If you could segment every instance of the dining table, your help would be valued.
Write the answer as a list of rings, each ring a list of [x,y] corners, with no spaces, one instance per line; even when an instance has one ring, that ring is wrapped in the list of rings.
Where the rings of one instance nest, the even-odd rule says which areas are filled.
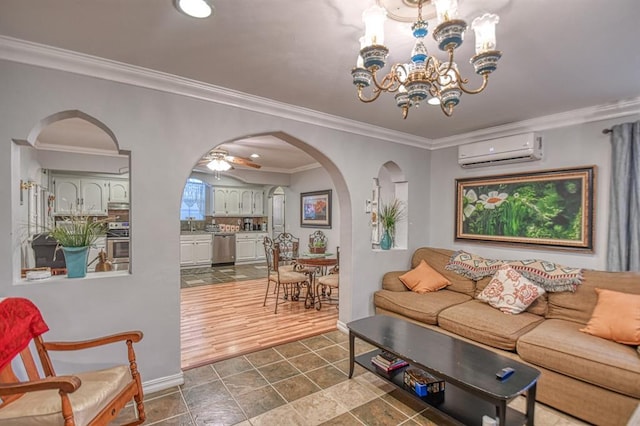
[[[338,265],[338,259],[335,253],[323,253],[319,254],[313,253],[303,253],[294,260],[294,263],[303,266],[304,272],[309,274],[309,284],[305,300],[305,308],[309,309],[315,306],[316,302],[316,298],[320,299],[321,295],[315,295],[315,281],[316,277],[327,273],[328,268]]]

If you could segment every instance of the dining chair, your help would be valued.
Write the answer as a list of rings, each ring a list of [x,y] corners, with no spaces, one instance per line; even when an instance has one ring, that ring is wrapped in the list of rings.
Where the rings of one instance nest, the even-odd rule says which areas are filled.
[[[280,287],[284,287],[285,295],[290,294],[292,301],[299,298],[301,287],[305,285],[310,286],[309,275],[291,270],[285,270],[279,264],[278,260],[280,256],[278,244],[274,244],[266,252],[268,271],[267,287],[265,292],[265,296],[263,306],[266,306],[267,298],[269,294],[269,289],[272,282],[275,286],[275,306],[274,313],[277,313],[278,306],[280,298]]]
[[[279,245],[280,254],[280,258],[279,260],[284,262],[287,264],[292,263],[299,255],[299,238],[298,238],[287,232],[283,232],[274,238],[273,243]]]
[[[336,249],[336,254],[337,262],[326,275],[320,276],[317,278],[315,292],[317,299],[316,309],[321,310],[321,301],[322,297],[325,297],[331,302],[332,289],[339,289],[339,275],[340,253],[339,245]]]
[[[143,394],[140,375],[138,371],[133,345],[143,339],[142,331],[133,331],[76,342],[45,342],[41,335],[49,330],[38,309],[30,300],[22,298],[5,298],[0,301],[0,426],[34,426],[63,425],[67,426],[106,425],[113,421],[127,404],[133,400],[137,417],[126,425],[130,426],[142,424],[146,418],[143,402]],[[53,351],[72,351],[92,348],[117,342],[125,342],[129,364],[71,375],[57,375],[49,355]],[[31,353],[31,347],[35,347],[38,357]],[[36,366],[36,358],[40,365]]]

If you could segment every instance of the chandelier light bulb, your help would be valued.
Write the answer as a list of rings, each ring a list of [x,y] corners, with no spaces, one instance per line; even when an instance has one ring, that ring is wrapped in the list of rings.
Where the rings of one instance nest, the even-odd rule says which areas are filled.
[[[487,13],[474,19],[471,26],[475,33],[475,46],[476,54],[480,54],[484,52],[491,51],[496,49],[496,38],[495,29],[496,25],[499,21],[499,16],[494,14],[489,14]]]
[[[378,45],[384,45],[384,25],[387,13],[385,9],[376,5],[374,5],[364,11],[362,15],[363,22],[365,23],[365,29],[364,42],[365,46]]]
[[[210,16],[213,12],[213,7],[208,0],[175,0],[175,3],[178,9],[189,16],[197,18],[206,18]]]
[[[434,0],[434,2],[436,9],[437,20],[438,24],[458,18],[458,0]]]

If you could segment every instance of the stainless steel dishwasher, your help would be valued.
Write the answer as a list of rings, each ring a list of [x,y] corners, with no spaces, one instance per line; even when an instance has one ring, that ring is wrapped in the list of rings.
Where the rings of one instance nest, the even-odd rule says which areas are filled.
[[[213,245],[212,264],[233,264],[235,261],[235,234],[229,233],[215,233],[213,237]]]

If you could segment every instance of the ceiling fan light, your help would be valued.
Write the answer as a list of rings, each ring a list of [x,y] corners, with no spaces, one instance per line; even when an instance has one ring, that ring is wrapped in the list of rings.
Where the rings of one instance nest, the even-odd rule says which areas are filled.
[[[218,172],[219,171],[227,171],[232,167],[229,163],[222,159],[215,159],[213,160],[207,164],[207,166],[210,170]]]
[[[184,13],[189,16],[197,18],[206,18],[210,16],[213,12],[213,7],[208,0],[175,0],[175,4],[178,10]]]

